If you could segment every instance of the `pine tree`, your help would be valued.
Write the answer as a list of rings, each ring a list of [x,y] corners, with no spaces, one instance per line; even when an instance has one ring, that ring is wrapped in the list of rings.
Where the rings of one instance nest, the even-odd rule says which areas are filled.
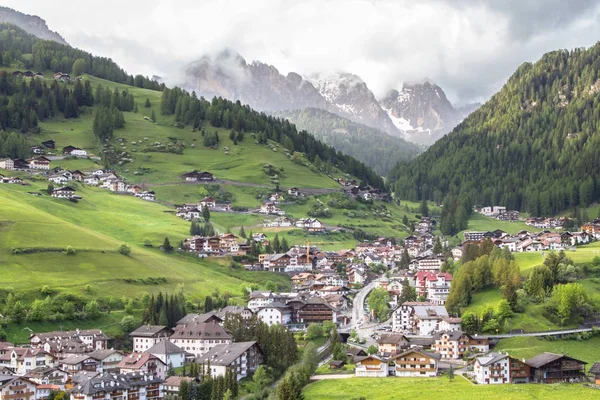
[[[202,215],[205,222],[209,222],[210,220],[210,211],[208,207],[206,206],[202,208]]]
[[[138,113],[139,111],[137,101],[134,105],[133,111],[134,113]]]
[[[151,115],[151,120],[154,122],[156,122],[156,117],[155,112],[156,111],[152,110]]]
[[[276,234],[273,240],[272,247],[274,252],[276,253],[280,253],[281,251],[281,246],[278,234]]]
[[[169,240],[168,237],[165,237],[162,247],[163,251],[168,253],[173,251],[173,246],[171,245]]]
[[[244,227],[242,226],[239,232],[239,236],[243,238],[247,238],[247,236],[245,232]]]
[[[147,97],[145,101],[144,107],[146,108],[150,108],[151,106],[151,104],[149,98]]]
[[[290,247],[287,241],[286,237],[282,237],[284,238],[281,241],[281,251],[284,253],[288,252],[290,248]]]
[[[443,251],[442,245],[439,236],[436,236],[434,245],[433,250],[432,249],[434,255],[437,255],[442,253]]]

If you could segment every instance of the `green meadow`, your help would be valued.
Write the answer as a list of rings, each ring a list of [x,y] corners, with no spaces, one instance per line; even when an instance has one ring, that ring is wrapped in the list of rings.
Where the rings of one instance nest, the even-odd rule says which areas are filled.
[[[48,285],[54,290],[80,293],[89,284],[92,288],[92,296],[138,296],[146,292],[174,291],[178,284],[183,284],[187,293],[196,298],[210,293],[217,288],[223,292],[231,292],[236,298],[241,282],[255,282],[261,284],[271,279],[284,287],[288,280],[280,275],[232,270],[227,259],[201,260],[190,255],[166,254],[158,249],[166,236],[174,246],[189,234],[189,223],[176,217],[164,206],[132,197],[117,195],[96,188],[77,186],[77,193],[84,198],[77,203],[45,196],[29,196],[28,191],[45,189],[46,182],[34,182],[32,186],[0,185],[0,282],[4,288],[10,287],[17,291],[36,294],[41,286]],[[161,284],[127,283],[125,279],[145,279],[165,276],[167,283]],[[133,249],[129,256],[120,255],[117,250],[123,242]],[[35,249],[32,254],[13,254],[13,249]],[[56,250],[70,247],[76,250],[76,255],[68,255]],[[143,246],[147,242],[154,247]]]
[[[597,398],[600,394],[597,389],[592,389],[579,384],[542,385],[538,384],[514,385],[475,385],[458,376],[451,382],[445,376],[438,378],[354,378],[324,380],[309,384],[302,390],[306,400],[341,400],[356,399],[363,397],[369,400],[427,400],[435,398],[442,398],[448,400],[516,400],[529,399],[562,400],[566,398],[574,398],[584,399]]]

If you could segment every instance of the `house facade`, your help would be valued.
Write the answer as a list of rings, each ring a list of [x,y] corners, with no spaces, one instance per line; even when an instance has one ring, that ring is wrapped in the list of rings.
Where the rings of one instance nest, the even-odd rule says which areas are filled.
[[[133,348],[133,352],[144,352],[152,347],[164,338],[168,338],[174,332],[165,326],[147,325],[142,325],[128,335],[132,338]]]

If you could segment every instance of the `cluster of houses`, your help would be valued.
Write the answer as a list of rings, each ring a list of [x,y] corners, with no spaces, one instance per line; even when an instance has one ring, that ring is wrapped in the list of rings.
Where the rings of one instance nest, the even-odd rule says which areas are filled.
[[[155,201],[155,193],[152,191],[144,191],[139,185],[129,185],[115,173],[117,172],[100,169],[95,170],[85,173],[78,170],[72,171],[56,168],[46,175],[49,181],[55,184],[64,185],[71,181],[80,182],[87,185],[100,187],[116,193],[126,194],[130,194],[147,201]],[[68,187],[70,190],[74,192],[73,188]]]
[[[42,155],[49,151],[56,149],[56,144],[54,140],[48,140],[41,143],[41,145],[37,145],[30,147],[30,150],[33,154]],[[87,157],[88,155],[87,151],[71,145],[68,145],[62,149],[62,154],[66,156]]]
[[[303,229],[310,232],[323,232],[325,228],[324,224],[320,220],[316,218],[304,218],[293,220],[287,217],[281,216],[272,220],[264,220],[263,225],[265,227],[295,227]],[[273,214],[272,213],[268,212],[263,212],[263,207],[267,207],[266,211],[267,211],[270,203],[266,203],[260,210],[261,213],[269,214]],[[273,213],[278,215],[282,215],[286,213],[282,209]]]
[[[217,203],[216,199],[212,197],[204,197],[200,202],[196,203],[185,203],[176,207],[176,216],[180,217],[186,220],[191,221],[200,220],[202,217],[203,208],[207,208],[211,211],[224,212],[231,211],[232,208],[230,203]]]
[[[227,233],[214,236],[201,236],[197,235],[186,239],[183,244],[183,250],[196,253],[198,256],[203,258],[209,256],[223,256],[227,255],[232,256],[239,256],[246,255],[250,248],[246,243],[238,243],[239,237],[231,233]]]
[[[14,159],[6,158],[0,159],[0,169],[9,170],[25,171],[34,170],[49,170],[51,160],[43,156],[36,157],[30,158],[26,160],[20,158]]]
[[[584,229],[585,225],[580,232],[553,232],[545,230],[538,232],[529,232],[524,230],[512,235],[505,232],[499,229],[494,231],[472,231],[463,233],[465,241],[459,246],[451,250],[453,258],[457,260],[461,258],[466,244],[473,243],[477,243],[487,239],[491,240],[494,244],[500,248],[506,248],[512,252],[530,252],[554,250],[565,250],[577,245],[590,243],[595,238],[595,234]]]
[[[468,353],[473,356],[467,361],[468,369],[467,375],[475,382],[484,385],[491,384],[548,383],[569,383],[587,381],[585,370],[586,362],[566,355],[545,352],[527,360],[514,358],[505,353],[489,352],[489,344],[487,339],[468,335],[459,331],[437,334],[432,343],[423,345],[423,340],[410,340],[403,335],[395,334],[384,335],[378,341],[378,354],[368,355],[359,351],[353,357],[356,364],[355,375],[359,377],[434,377],[438,375],[441,361],[460,359]],[[600,364],[595,364],[596,369],[600,372]]]
[[[170,369],[180,367],[187,363],[210,364],[210,373],[213,377],[224,376],[227,371],[235,372],[238,380],[247,377],[264,361],[264,354],[256,342],[233,342],[232,337],[222,326],[227,315],[234,313],[239,314],[244,318],[249,318],[255,313],[244,307],[231,306],[214,312],[203,314],[189,314],[180,320],[173,329],[163,326],[143,325],[130,334],[133,345],[133,352],[129,354],[108,348],[109,338],[99,329],[52,332],[31,335],[29,345],[23,347],[0,341],[0,400],[20,399],[37,400],[46,399],[51,392],[62,390],[73,400],[89,400],[125,398],[140,400],[161,399],[168,395],[178,395],[180,377],[168,377]],[[298,315],[310,315],[307,307],[298,307]]]
[[[342,311],[341,308],[347,309],[349,300],[345,296],[341,296],[337,293],[323,294],[300,293],[296,292],[286,293],[265,292],[255,291],[250,294],[248,301],[248,308],[260,320],[269,326],[279,324],[286,326],[291,329],[296,330],[303,330],[311,323],[321,323],[325,321],[330,321],[337,323]],[[342,318],[339,322],[343,322]]]
[[[507,210],[507,208],[503,206],[485,206],[487,207],[475,208],[475,211],[487,217],[494,218],[501,221],[505,221],[514,222],[519,220],[520,215],[519,211],[513,210]]]
[[[26,184],[21,178],[17,177],[6,176],[2,174],[0,174],[0,184],[19,184],[21,185]]]
[[[25,71],[16,70],[11,73],[12,77],[18,77],[31,78],[44,79],[44,74],[40,72],[35,72],[35,73],[29,70]]]
[[[344,192],[349,194],[357,198],[361,198],[365,200],[374,200],[391,201],[392,197],[386,192],[379,189],[375,189],[368,187],[361,187],[355,179],[350,179],[340,178],[335,180],[343,187]]]
[[[554,229],[563,227],[566,221],[573,220],[567,217],[563,217],[555,218],[551,217],[549,218],[530,218],[525,221],[525,224],[539,229]]]

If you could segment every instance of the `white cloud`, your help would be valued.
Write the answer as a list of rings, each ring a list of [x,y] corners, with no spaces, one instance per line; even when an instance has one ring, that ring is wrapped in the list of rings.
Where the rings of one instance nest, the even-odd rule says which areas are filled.
[[[418,81],[428,78],[440,84],[453,101],[481,100],[492,94],[523,61],[536,61],[545,51],[591,45],[600,37],[599,10],[595,2],[588,0],[558,1],[508,0],[504,1],[446,0],[302,0],[238,0],[204,1],[126,0],[86,1],[62,0],[58,8],[55,3],[38,0],[5,0],[4,5],[42,17],[71,44],[96,54],[111,57],[129,72],[176,77],[184,66],[202,55],[228,47],[236,50],[248,60],[260,60],[274,65],[283,73],[294,71],[307,75],[316,72],[348,71],[358,75],[379,95],[405,81]]]

